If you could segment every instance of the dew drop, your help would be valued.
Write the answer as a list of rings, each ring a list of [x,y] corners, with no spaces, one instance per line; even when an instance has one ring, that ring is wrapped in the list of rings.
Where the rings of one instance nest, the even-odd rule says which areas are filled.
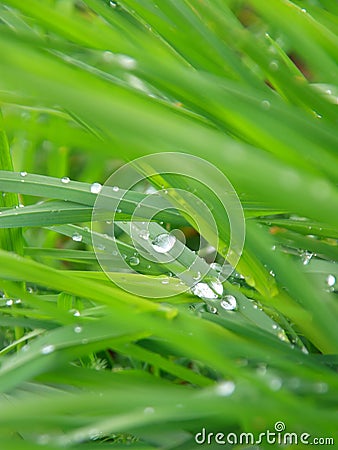
[[[13,300],[11,299],[6,301],[6,306],[12,306],[13,304]]]
[[[336,281],[336,279],[334,275],[330,274],[329,274],[326,279],[326,282],[329,287],[331,287],[335,285]]]
[[[169,280],[168,279],[164,279],[160,282],[165,285],[168,284],[169,284]]]
[[[102,244],[98,244],[97,247],[98,250],[104,251],[105,250],[105,246]]]
[[[112,188],[114,192],[118,192],[119,191],[119,187],[117,186],[113,186],[113,188]]]
[[[235,297],[231,295],[225,295],[220,303],[221,307],[226,310],[233,310],[237,308],[237,301]]]
[[[197,281],[201,279],[201,272],[198,271],[194,277],[193,275],[193,279]]]
[[[113,8],[116,8],[118,6],[116,2],[111,0],[109,3],[109,6]]]
[[[74,332],[78,334],[82,332],[82,330],[83,330],[81,326],[77,326],[74,328]]]
[[[26,177],[27,176],[27,172],[26,171],[22,171],[21,173],[20,171],[20,176],[22,177]]]
[[[302,261],[303,265],[308,265],[310,261],[313,256],[313,253],[306,251],[302,253],[301,256]]]
[[[207,283],[198,283],[197,284],[193,286],[191,290],[193,294],[201,298],[210,299],[215,299],[217,298],[217,294],[211,289]]]
[[[153,407],[146,407],[144,410],[144,414],[153,414],[155,411]]]
[[[72,235],[72,240],[76,242],[81,242],[82,240],[82,235],[76,232]]]
[[[275,72],[278,71],[279,67],[279,64],[277,60],[272,60],[269,65],[270,70]]]
[[[145,230],[141,230],[139,234],[139,238],[140,237],[145,240],[148,240],[150,235],[149,231]]]
[[[159,253],[166,253],[172,249],[175,244],[176,240],[176,239],[173,235],[163,233],[159,235],[152,241],[152,245],[155,251]]]
[[[66,177],[62,177],[61,180],[61,182],[64,184],[68,184],[70,182],[70,178],[65,176]]]
[[[223,286],[221,282],[216,278],[210,281],[210,285],[213,290],[219,295],[221,296],[223,293]]]
[[[277,324],[273,324],[272,327],[272,329],[277,330],[278,326]]]
[[[135,266],[139,265],[140,261],[138,257],[134,256],[132,256],[131,258],[130,256],[129,262],[130,266]]]
[[[281,379],[276,377],[277,378],[272,378],[269,383],[269,385],[270,389],[274,391],[278,391],[282,386],[282,381]]]
[[[327,392],[328,391],[328,387],[327,383],[323,382],[319,382],[314,385],[314,391],[317,393],[322,394]]]
[[[137,68],[136,67],[136,63],[135,59],[127,55],[121,54],[119,54],[115,56],[118,64],[125,69],[129,70]]]
[[[100,183],[96,182],[95,182],[91,185],[90,189],[91,193],[98,194],[99,194],[102,188],[102,185]]]
[[[219,273],[222,271],[222,266],[220,264],[216,263],[211,263],[210,266],[210,268],[214,270]]]
[[[267,100],[263,100],[261,103],[262,108],[265,110],[269,110],[271,105],[269,101]]]
[[[231,381],[226,381],[221,383],[216,387],[216,391],[218,395],[228,397],[226,396],[230,396],[235,390],[235,383]]]
[[[55,346],[51,344],[49,345],[45,345],[43,348],[42,346],[41,353],[45,355],[52,353],[55,349]]]
[[[218,311],[216,307],[212,306],[208,306],[208,311],[213,314],[217,314]]]

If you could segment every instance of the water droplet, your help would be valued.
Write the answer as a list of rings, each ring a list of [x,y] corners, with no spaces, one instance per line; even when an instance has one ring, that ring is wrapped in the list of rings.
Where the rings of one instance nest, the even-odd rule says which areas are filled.
[[[27,172],[26,171],[22,171],[21,173],[20,171],[20,176],[22,177],[26,177],[27,176]]]
[[[105,246],[102,244],[98,244],[97,247],[98,250],[104,251],[105,250]]]
[[[41,445],[47,445],[50,441],[51,437],[49,435],[45,434],[41,435],[38,435],[36,439],[38,444]]]
[[[201,276],[201,272],[198,271],[194,277],[193,275],[193,279],[198,281],[199,279],[200,281]]]
[[[321,393],[319,394],[326,393],[328,391],[328,387],[327,383],[323,382],[319,382],[314,385],[314,391],[317,393]]]
[[[306,13],[308,11],[304,8],[303,8],[300,10],[304,13]]]
[[[148,240],[150,235],[150,234],[148,230],[141,230],[139,234],[139,238],[140,237],[145,240]]]
[[[275,277],[275,274],[273,270],[270,270],[269,273],[272,277]]]
[[[67,184],[70,182],[70,178],[65,176],[66,177],[62,177],[61,180],[62,183]]]
[[[73,241],[77,242],[81,242],[82,240],[82,235],[76,232],[74,234],[73,232],[72,239]]]
[[[96,182],[95,182],[91,185],[90,189],[91,193],[98,194],[99,194],[102,188],[102,185],[100,183]]]
[[[131,266],[135,266],[139,265],[140,261],[138,257],[134,256],[132,256],[129,260],[130,267]]]
[[[119,65],[125,69],[130,70],[135,69],[136,67],[136,63],[135,59],[127,55],[122,54],[118,54],[117,56],[116,54],[116,60]]]
[[[115,8],[119,5],[114,1],[111,0],[109,3],[110,7]]]
[[[311,252],[306,251],[301,254],[301,258],[303,263],[303,265],[308,265],[310,261],[313,256],[313,253]]]
[[[156,410],[152,407],[146,407],[144,410],[144,414],[153,414],[155,411]]]
[[[336,279],[334,275],[330,274],[329,274],[326,279],[327,285],[330,287],[334,286],[336,282]]]
[[[269,101],[267,100],[263,100],[261,103],[262,108],[265,110],[269,110],[271,105]]]
[[[122,213],[122,209],[119,208],[115,211],[118,213]]]
[[[223,294],[223,286],[219,279],[215,278],[211,280],[210,281],[210,285],[213,290],[220,296]]]
[[[77,326],[74,328],[74,332],[77,333],[81,333],[83,329],[82,328],[81,326]]]
[[[269,385],[270,389],[274,391],[278,391],[282,386],[282,380],[279,378],[275,377],[270,380]]]
[[[273,245],[272,248],[273,251],[277,250],[276,249],[276,245]]]
[[[278,71],[279,67],[279,64],[277,60],[272,60],[269,65],[270,70],[275,72]]]
[[[159,253],[166,253],[172,249],[175,244],[176,240],[176,238],[172,235],[163,233],[159,235],[152,241],[152,245],[155,251]]]
[[[216,391],[218,395],[223,396],[230,396],[235,390],[235,383],[231,381],[224,381],[226,382],[219,383],[216,388]]]
[[[112,188],[114,192],[118,192],[119,191],[119,187],[117,186],[113,186],[113,188]]]
[[[225,295],[220,303],[221,307],[226,310],[233,310],[237,308],[237,301],[235,297],[231,295]]]
[[[277,324],[273,324],[272,327],[272,329],[276,330],[278,327],[278,325]]]
[[[46,345],[41,349],[41,353],[45,355],[48,354],[52,353],[55,349],[55,346],[51,344],[50,345]]]
[[[209,305],[208,307],[208,311],[213,314],[217,314],[218,311],[216,307],[212,306]]]
[[[222,271],[222,266],[220,264],[216,263],[211,263],[210,266],[210,268],[214,270],[219,273]]]
[[[165,285],[165,284],[169,284],[169,280],[168,279],[164,279],[160,282]]]
[[[6,306],[12,306],[14,302],[13,301],[12,299],[6,301]]]
[[[217,294],[211,289],[207,283],[197,283],[197,284],[193,286],[191,290],[193,294],[201,298],[210,299],[215,299],[217,298]]]

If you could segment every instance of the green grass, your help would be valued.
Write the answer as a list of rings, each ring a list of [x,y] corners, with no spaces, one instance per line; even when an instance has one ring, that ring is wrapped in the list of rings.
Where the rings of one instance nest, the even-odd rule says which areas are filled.
[[[195,449],[200,447],[194,436],[204,428],[212,433],[263,433],[282,420],[288,432],[336,439],[338,384],[336,373],[338,346],[337,268],[338,252],[337,63],[338,27],[336,2],[327,0],[181,0],[121,0],[116,3],[103,0],[0,1],[0,290],[0,449],[75,448]],[[184,168],[181,153],[204,159],[219,169],[233,185],[242,204],[246,229],[244,249],[235,271],[223,284],[223,293],[216,299],[201,298],[181,289],[193,261],[195,271],[209,271],[204,281],[210,285],[218,275],[207,242],[217,250],[216,262],[235,264],[236,254],[229,253],[231,225],[217,194],[228,189],[220,176],[194,158]],[[129,224],[139,227],[151,217],[150,237],[179,228],[187,239],[174,261],[152,262],[133,245]],[[106,185],[98,198],[91,184],[102,183],[128,161],[162,152],[163,171],[141,162],[134,165],[145,181],[128,190],[122,177],[119,192]],[[146,208],[138,207],[152,187],[169,191]],[[226,294],[235,297],[238,308],[229,312],[220,305]],[[255,447],[233,442],[225,448],[281,448],[264,442]],[[214,228],[198,202],[203,202],[213,214]],[[183,195],[182,191],[195,194],[197,202]],[[241,235],[240,225],[231,231]],[[199,234],[205,239],[198,248]],[[214,442],[206,448],[220,448]],[[141,288],[143,296],[133,294]],[[122,262],[115,250],[124,255]]]

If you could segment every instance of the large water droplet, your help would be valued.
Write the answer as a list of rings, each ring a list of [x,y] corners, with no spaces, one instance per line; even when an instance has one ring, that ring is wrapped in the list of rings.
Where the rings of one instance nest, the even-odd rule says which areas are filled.
[[[27,172],[26,171],[22,171],[21,173],[20,171],[20,176],[22,177],[26,177],[27,176]]]
[[[115,8],[118,6],[116,2],[111,0],[109,3],[110,7]]]
[[[12,306],[13,304],[14,303],[12,299],[10,299],[6,301],[6,306]]]
[[[135,266],[139,265],[140,261],[138,257],[134,256],[132,256],[131,258],[130,256],[129,262],[130,266]]]
[[[76,232],[74,234],[73,232],[72,239],[73,241],[77,242],[81,242],[82,240],[82,235]]]
[[[231,295],[227,295],[223,297],[220,303],[221,307],[226,310],[233,310],[237,308],[237,301],[235,297]]]
[[[329,274],[326,279],[327,285],[330,287],[334,286],[336,282],[336,279],[334,275],[330,274]]]
[[[211,280],[210,281],[210,285],[213,290],[220,296],[223,294],[223,286],[221,282],[216,278],[215,278]]]
[[[45,355],[48,354],[52,353],[55,349],[55,346],[51,344],[50,345],[46,345],[41,349],[41,353]]]
[[[70,182],[70,178],[65,176],[66,177],[62,177],[61,180],[62,183],[67,184]]]
[[[101,189],[102,189],[102,185],[100,183],[96,182],[92,184],[90,188],[91,193],[97,194],[100,193]]]
[[[201,298],[210,299],[215,299],[218,297],[216,293],[212,290],[208,284],[203,282],[201,283],[197,283],[197,284],[193,286],[191,290],[193,294]]]
[[[216,390],[217,394],[221,396],[230,396],[235,390],[235,383],[232,381],[226,381],[217,385]]]
[[[176,238],[172,235],[163,233],[159,235],[152,241],[152,245],[155,251],[159,253],[166,253],[172,249],[175,244],[176,240]]]

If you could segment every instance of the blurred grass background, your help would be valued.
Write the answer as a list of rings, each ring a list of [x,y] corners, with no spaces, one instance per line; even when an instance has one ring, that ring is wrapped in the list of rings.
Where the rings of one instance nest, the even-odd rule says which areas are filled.
[[[4,449],[68,448],[126,447],[149,449],[181,449],[198,448],[193,436],[204,427],[211,432],[263,432],[279,421],[285,422],[287,432],[307,432],[315,437],[336,437],[338,387],[337,376],[337,225],[338,221],[337,160],[337,3],[329,0],[246,0],[118,0],[46,0],[0,1],[0,98],[2,114],[0,122],[0,288],[3,292],[0,301],[0,418],[1,444]],[[131,284],[145,283],[150,298],[141,298],[123,291],[106,278],[95,259],[89,228],[95,196],[91,190],[92,183],[104,183],[107,177],[128,160],[158,152],[181,152],[205,158],[219,168],[233,184],[243,205],[247,230],[244,252],[236,271],[224,285],[224,295],[234,295],[239,306],[234,312],[210,309],[210,302],[191,293],[177,294],[178,279],[171,276],[170,265],[149,264],[136,253],[124,231],[116,230],[118,246],[139,273],[123,272],[116,259],[114,270]],[[172,212],[155,218],[164,229],[182,228],[189,246],[208,262],[223,263],[228,243],[228,223],[214,198],[192,180],[166,175],[160,181],[154,178],[128,195],[116,219],[128,221],[151,185],[193,190],[214,212],[221,242],[213,254],[206,242],[198,249],[198,233],[185,218]],[[96,224],[98,240],[108,253],[112,251],[108,233],[109,223]],[[165,276],[174,296],[162,302],[153,298]],[[234,443],[227,448],[254,448]]]

